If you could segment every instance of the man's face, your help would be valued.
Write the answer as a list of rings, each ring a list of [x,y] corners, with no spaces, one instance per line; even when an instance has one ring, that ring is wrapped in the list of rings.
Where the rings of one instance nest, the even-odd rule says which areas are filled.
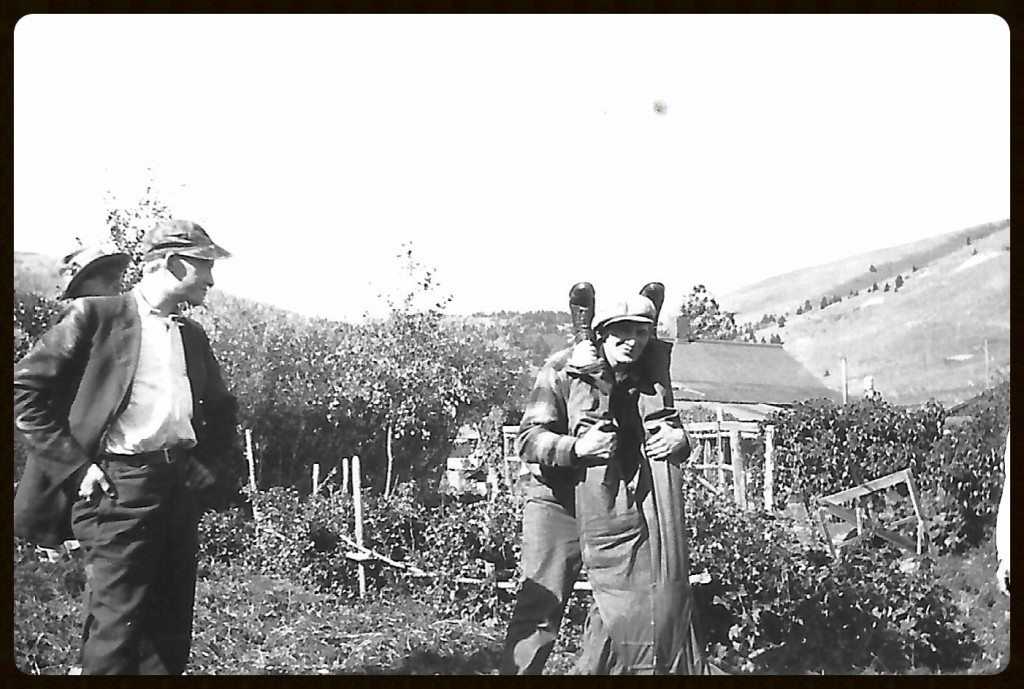
[[[193,306],[199,306],[204,302],[208,291],[214,284],[212,273],[214,261],[187,256],[173,255],[168,258],[168,267],[170,271],[178,280],[178,285],[175,291],[179,301],[183,301]]]
[[[74,294],[77,296],[114,296],[119,294],[121,281],[123,275],[123,271],[117,270],[107,270],[98,272],[83,279],[75,286]]]
[[[638,359],[649,341],[651,334],[651,324],[629,321],[617,321],[603,327],[604,340],[602,346],[605,357],[613,367],[630,364]]]

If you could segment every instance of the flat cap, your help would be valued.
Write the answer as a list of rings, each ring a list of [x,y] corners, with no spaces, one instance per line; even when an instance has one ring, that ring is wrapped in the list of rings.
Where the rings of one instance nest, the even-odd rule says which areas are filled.
[[[648,298],[639,294],[628,294],[620,297],[608,299],[597,296],[595,307],[595,314],[592,327],[596,329],[609,324],[622,321],[628,321],[644,323],[654,325],[656,311],[653,302]]]
[[[140,244],[144,259],[157,258],[171,254],[175,254],[209,260],[213,260],[232,257],[230,252],[215,244],[204,229],[196,223],[188,220],[160,220],[154,228],[146,233]]]

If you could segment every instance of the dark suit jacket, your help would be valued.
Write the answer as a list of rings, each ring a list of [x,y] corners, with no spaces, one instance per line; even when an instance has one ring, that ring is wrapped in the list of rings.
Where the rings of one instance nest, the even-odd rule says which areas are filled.
[[[40,545],[54,546],[71,537],[70,510],[84,471],[102,450],[100,445],[107,428],[126,406],[139,357],[141,341],[141,324],[134,296],[128,294],[111,297],[88,297],[75,300],[56,323],[14,368],[14,396],[15,428],[25,436],[29,456],[14,501],[14,533]],[[192,453],[220,479],[237,476],[240,459],[236,429],[236,400],[226,389],[205,333],[197,323],[183,318],[182,339],[193,400],[193,425],[198,443]]]

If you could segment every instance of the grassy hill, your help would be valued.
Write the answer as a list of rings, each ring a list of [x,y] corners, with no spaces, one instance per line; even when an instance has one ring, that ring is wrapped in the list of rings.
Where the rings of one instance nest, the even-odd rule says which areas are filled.
[[[723,308],[737,312],[737,322],[758,321],[763,314],[787,315],[784,328],[773,325],[758,331],[758,337],[779,333],[786,349],[833,390],[842,388],[841,357],[846,357],[849,394],[861,395],[865,376],[873,376],[876,388],[895,403],[916,404],[933,397],[944,402],[961,402],[988,386],[992,380],[1008,375],[1010,359],[1010,231],[1009,220],[968,229],[819,266],[810,267],[745,287],[720,299]],[[819,309],[821,297],[842,296],[842,301]],[[810,300],[812,309],[797,316],[796,309]],[[894,292],[897,275],[905,281],[902,287]],[[877,282],[878,291],[868,291]]]
[[[57,285],[61,284],[62,279],[59,273],[59,257],[29,252],[22,252],[14,251],[14,286],[16,290],[27,293],[31,293],[50,298],[55,298],[58,293]]]

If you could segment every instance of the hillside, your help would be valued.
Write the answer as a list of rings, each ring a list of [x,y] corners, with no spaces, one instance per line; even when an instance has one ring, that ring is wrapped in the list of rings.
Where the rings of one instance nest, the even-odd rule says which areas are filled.
[[[759,320],[764,313],[787,314],[784,328],[773,325],[758,331],[758,337],[779,333],[787,350],[832,389],[842,389],[841,358],[846,356],[849,394],[861,395],[865,376],[872,375],[876,389],[898,404],[916,404],[933,397],[944,402],[961,402],[988,386],[989,381],[1008,374],[1010,359],[1010,226],[1006,220],[794,272],[751,285],[721,298],[722,307],[737,312],[737,322]],[[821,297],[841,296],[843,301],[820,308]],[[884,291],[886,282],[893,288],[898,275],[905,281],[899,290]],[[813,307],[799,316],[795,311],[808,300]],[[876,282],[879,291],[869,291]]]
[[[58,270],[59,261],[58,257],[35,253],[14,251],[14,288],[22,292],[35,294],[49,298],[55,298],[58,291],[57,287],[62,282]]]
[[[722,307],[735,313],[737,322],[757,322],[763,314],[792,314],[808,299],[816,310],[822,296],[838,295],[845,298],[851,290],[862,292],[876,282],[881,287],[886,281],[893,282],[898,274],[906,279],[916,265],[920,269],[931,263],[965,248],[969,237],[972,244],[1001,231],[1009,231],[1009,219],[961,230],[894,247],[876,250],[825,264],[804,268],[760,281],[718,297]],[[874,265],[876,272],[869,270]],[[1008,234],[1005,244],[1009,244]]]

